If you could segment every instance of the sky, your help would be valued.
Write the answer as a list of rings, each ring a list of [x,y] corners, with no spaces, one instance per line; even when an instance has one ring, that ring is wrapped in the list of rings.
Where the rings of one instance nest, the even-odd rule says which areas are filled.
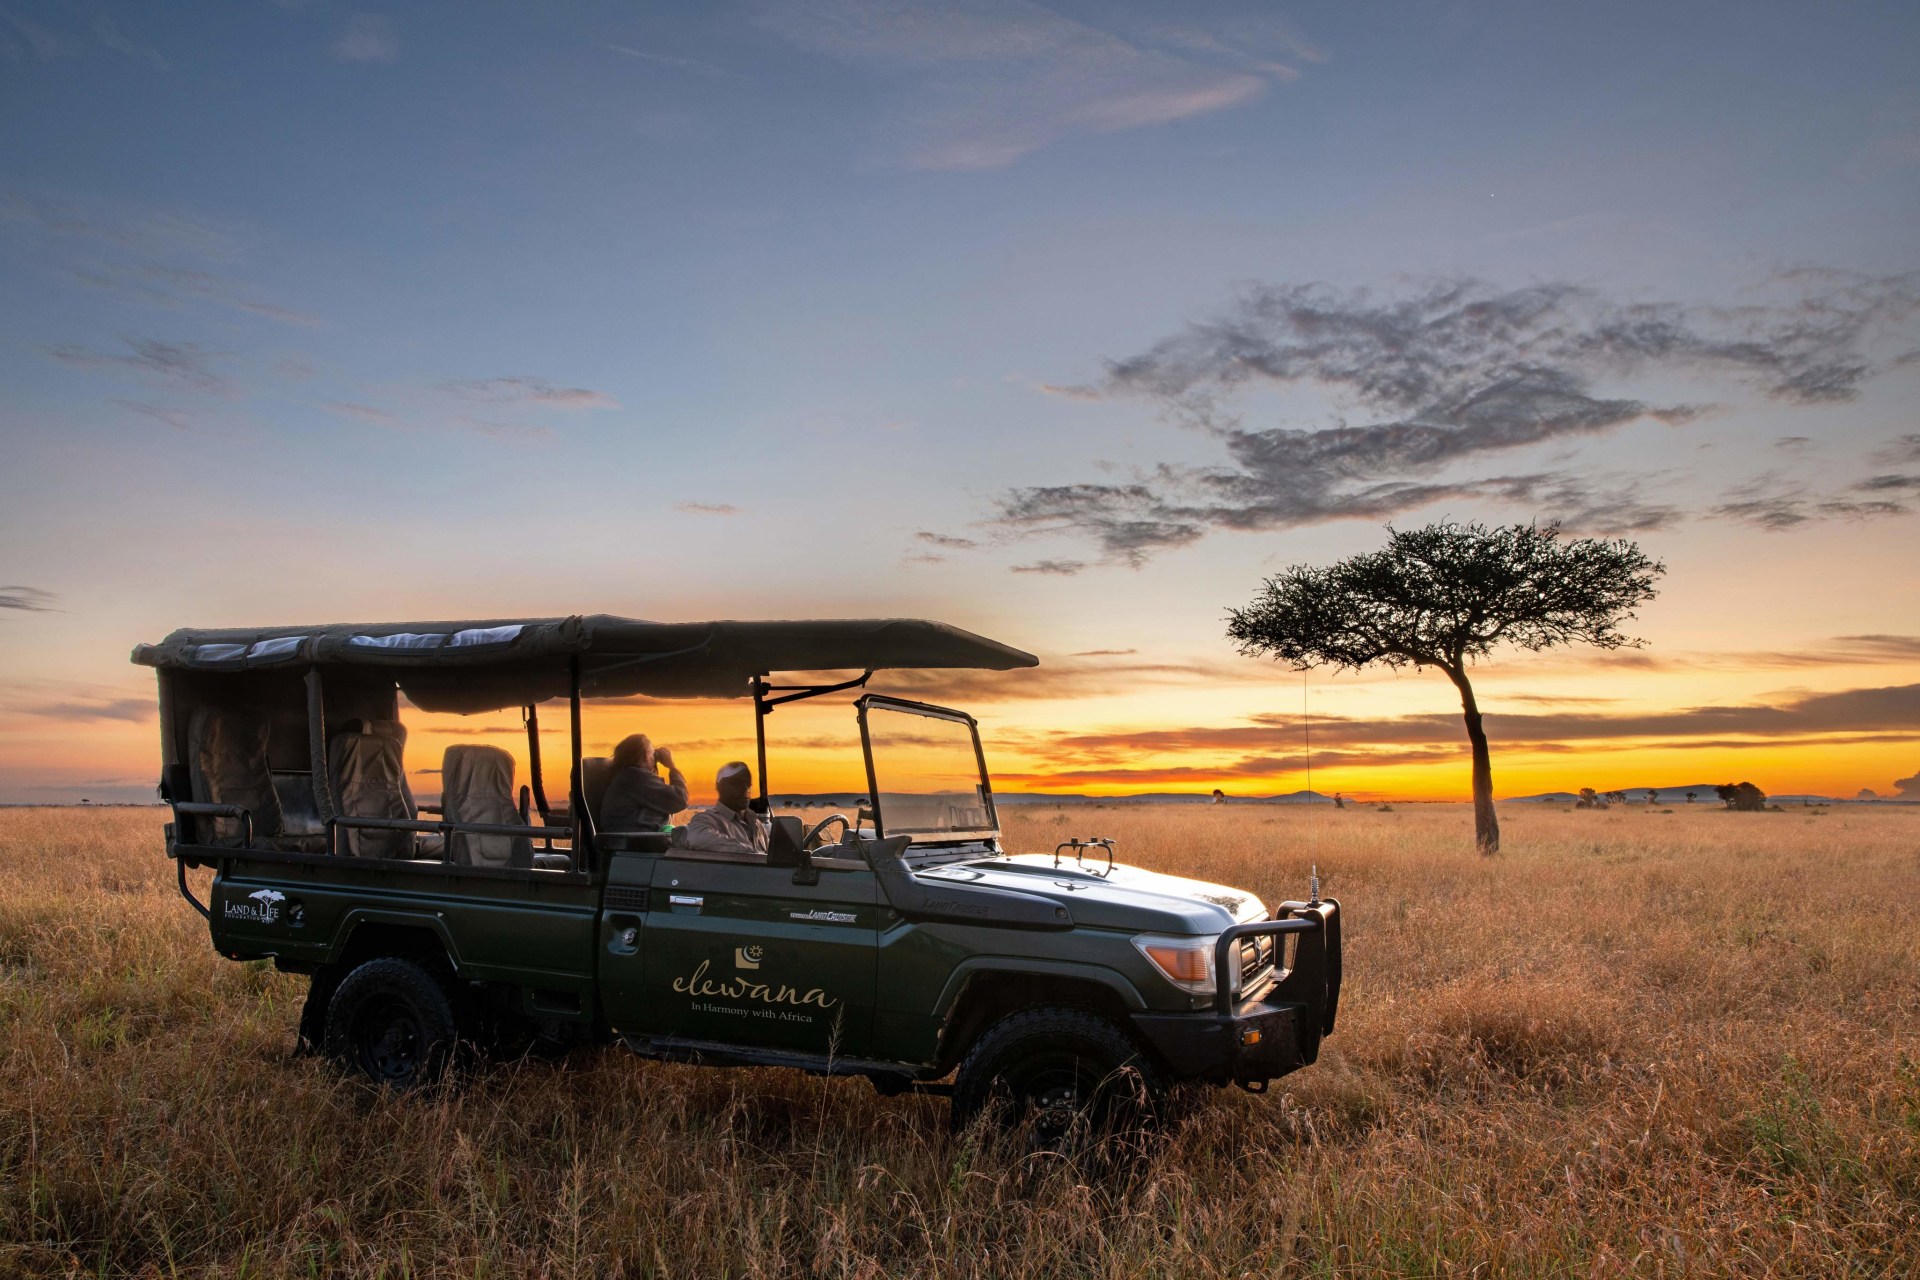
[[[0,802],[150,799],[159,760],[152,677],[126,654],[178,627],[608,613],[655,619],[932,616],[1040,654],[1037,672],[875,682],[970,708],[1004,791],[1287,793],[1309,785],[1366,798],[1462,799],[1469,786],[1457,695],[1433,673],[1298,673],[1233,652],[1223,620],[1276,572],[1374,549],[1389,523],[1559,521],[1571,536],[1629,537],[1668,568],[1626,651],[1497,655],[1476,674],[1500,795],[1749,780],[1774,793],[1920,795],[1920,12],[1910,4],[942,5],[900,2],[349,6],[317,1],[201,6],[0,0]],[[698,795],[753,730],[738,702],[609,709],[589,718],[590,751],[640,727],[681,748]],[[791,708],[773,720],[775,789],[862,786],[846,706]],[[480,727],[418,718],[408,756],[426,791],[443,746]]]

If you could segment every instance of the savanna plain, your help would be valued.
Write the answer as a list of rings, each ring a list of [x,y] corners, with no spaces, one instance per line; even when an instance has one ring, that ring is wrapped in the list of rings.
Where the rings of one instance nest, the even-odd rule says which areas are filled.
[[[1186,1101],[1139,1158],[1116,1167],[1015,1152],[980,1130],[950,1136],[939,1099],[878,1097],[864,1081],[654,1064],[611,1049],[465,1070],[454,1089],[386,1096],[292,1051],[305,980],[215,956],[202,921],[176,895],[155,811],[0,810],[0,1274],[511,1276],[1132,1276],[1397,1275],[1906,1276],[1920,1263],[1920,808],[1734,814],[1715,807],[1505,808],[1505,853],[1476,856],[1464,807],[1303,809],[1252,807],[1017,808],[1008,816],[1013,847],[1046,850],[1069,835],[1114,835],[1125,861],[1253,888],[1271,903],[1301,893],[1311,861],[1345,909],[1347,974],[1339,1028],[1317,1063],[1260,1097],[1219,1090]]]

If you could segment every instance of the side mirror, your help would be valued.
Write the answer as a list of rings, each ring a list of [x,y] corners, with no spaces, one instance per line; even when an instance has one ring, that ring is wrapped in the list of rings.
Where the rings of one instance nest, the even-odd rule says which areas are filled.
[[[813,864],[811,853],[803,847],[804,829],[800,819],[791,815],[781,815],[772,819],[769,837],[768,866],[795,868],[793,883],[801,885],[812,885],[819,883],[819,871]]]

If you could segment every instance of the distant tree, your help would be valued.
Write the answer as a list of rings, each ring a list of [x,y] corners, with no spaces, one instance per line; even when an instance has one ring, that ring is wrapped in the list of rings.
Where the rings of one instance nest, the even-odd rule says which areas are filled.
[[[1691,804],[1695,803],[1697,792],[1689,790],[1685,794],[1686,803]]]
[[[1652,595],[1665,566],[1648,558],[1629,540],[1565,539],[1557,525],[1516,524],[1500,527],[1444,522],[1405,532],[1388,527],[1388,546],[1323,568],[1296,565],[1271,578],[1248,608],[1229,612],[1228,635],[1244,654],[1268,654],[1302,671],[1321,666],[1352,670],[1372,665],[1434,667],[1446,674],[1460,695],[1470,748],[1477,847],[1487,855],[1500,848],[1488,743],[1468,669],[1505,642],[1530,652],[1579,643],[1610,649],[1640,644],[1619,629]]]
[[[1575,805],[1575,809],[1597,809],[1607,807],[1607,802],[1593,788],[1581,788],[1578,793],[1579,797]]]
[[[1334,793],[1333,802],[1337,810],[1346,808],[1342,794],[1338,792]]]
[[[1728,809],[1738,811],[1763,811],[1766,807],[1766,794],[1748,781],[1735,784],[1721,784],[1714,789]]]
[[[1650,806],[1658,804],[1660,792],[1656,789],[1652,788],[1645,788],[1645,803]]]
[[[1623,805],[1627,803],[1627,793],[1623,790],[1615,790],[1607,792],[1607,798],[1610,803],[1615,803]]]
[[[1224,792],[1220,789],[1216,788],[1211,792],[1212,803],[1218,805],[1224,803],[1225,799]]]

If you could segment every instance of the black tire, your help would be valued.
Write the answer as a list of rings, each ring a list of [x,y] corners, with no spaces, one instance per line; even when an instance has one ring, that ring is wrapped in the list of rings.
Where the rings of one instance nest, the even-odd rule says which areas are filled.
[[[340,982],[327,1010],[324,1044],[327,1054],[377,1083],[401,1089],[414,1088],[439,1079],[451,1061],[460,1038],[460,1026],[452,997],[441,981],[418,962],[395,957],[368,960],[348,973]]]
[[[984,1112],[1009,1131],[1024,1134],[1031,1148],[1053,1150],[1072,1145],[1077,1136],[1104,1136],[1133,1129],[1155,1118],[1169,1089],[1163,1074],[1122,1029],[1096,1012],[1068,1007],[1041,1007],[1012,1014],[990,1027],[971,1047],[957,1071],[952,1101],[952,1122],[959,1129]]]

